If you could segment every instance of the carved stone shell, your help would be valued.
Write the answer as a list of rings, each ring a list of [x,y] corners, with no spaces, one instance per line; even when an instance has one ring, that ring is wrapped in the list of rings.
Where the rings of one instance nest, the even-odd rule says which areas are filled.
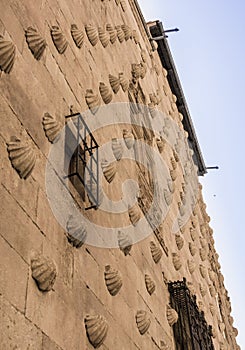
[[[36,253],[32,256],[31,260],[31,264],[32,276],[35,280],[39,289],[42,291],[50,291],[52,288],[54,284],[57,274],[56,266],[55,265],[53,261],[48,258],[43,256]]]
[[[99,94],[95,94],[92,89],[88,89],[86,90],[85,99],[87,104],[92,113],[94,114],[98,111],[100,103],[100,99],[98,95]]]
[[[215,312],[215,308],[213,304],[211,302],[209,305],[210,312],[214,317]]]
[[[84,34],[82,30],[78,29],[77,25],[76,24],[72,24],[71,27],[71,34],[74,41],[77,47],[80,48],[82,47],[84,40]]]
[[[156,138],[156,141],[159,152],[162,153],[164,149],[165,144],[163,140],[161,139],[163,138]]]
[[[147,65],[143,62],[141,62],[140,67],[141,71],[140,76],[142,80],[145,76],[147,72]],[[160,103],[161,99],[159,97],[158,103]]]
[[[219,322],[219,328],[222,334],[224,332],[226,327],[225,326],[224,322],[220,321]]]
[[[132,247],[132,240],[128,235],[121,231],[118,231],[118,244],[121,251],[123,251],[123,252],[125,256],[129,254]]]
[[[151,323],[150,319],[146,311],[142,310],[138,310],[136,314],[136,321],[137,327],[141,335],[145,334],[149,328]]]
[[[200,237],[200,243],[202,248],[205,249],[206,249],[208,245],[206,239],[202,237]]]
[[[67,234],[67,238],[70,244],[77,248],[80,248],[84,243],[86,239],[87,235],[87,231],[82,222],[81,222],[76,218],[72,215],[70,215],[67,222],[66,226]]]
[[[122,278],[120,274],[117,270],[112,269],[110,265],[106,265],[104,274],[106,286],[109,292],[112,296],[114,296],[118,293],[122,286]]]
[[[196,266],[194,261],[192,260],[187,260],[187,263],[189,271],[191,274],[194,273]]]
[[[123,91],[126,92],[128,90],[129,86],[129,82],[125,77],[123,72],[120,72],[119,75],[119,81]]]
[[[44,38],[42,37],[41,36],[36,29],[32,27],[28,27],[26,31],[25,32],[26,39],[28,46],[32,53],[35,58],[35,59],[40,60],[40,59],[42,56],[47,45],[47,44]]]
[[[61,126],[59,122],[52,116],[48,113],[45,113],[42,120],[43,128],[45,132],[45,134],[49,141],[52,143],[56,142],[59,138],[61,129]]]
[[[197,231],[195,229],[191,228],[190,229],[190,235],[193,242],[196,241],[197,237]]]
[[[15,137],[12,137],[10,142],[7,143],[7,149],[9,154],[9,158],[11,162],[13,167],[18,173],[20,177],[24,179],[28,178],[31,174],[34,168],[36,160],[36,154],[33,148],[28,142],[24,141],[21,140]]]
[[[154,104],[152,102],[148,104],[148,109],[152,118],[154,119],[158,114],[158,112],[156,108],[154,108]]]
[[[150,248],[152,257],[155,263],[158,263],[160,260],[162,256],[162,254],[163,254],[161,249],[157,246],[156,245],[152,240],[150,243]]]
[[[201,248],[200,247],[199,253],[202,261],[205,261],[207,259],[207,255],[208,255],[207,249]]]
[[[66,51],[68,44],[68,42],[65,37],[63,33],[58,26],[52,26],[51,31],[51,36],[54,44],[57,50],[60,54],[62,54]]]
[[[101,27],[99,27],[98,30],[99,40],[100,38],[101,43],[104,48],[107,47],[110,41],[110,34],[105,30]]]
[[[90,24],[86,25],[85,24],[85,29],[87,36],[89,40],[92,45],[93,46],[94,46],[98,43],[99,39],[98,32],[96,27]]]
[[[177,177],[177,173],[176,170],[170,170],[170,175],[172,180],[175,181]]]
[[[13,67],[15,58],[16,50],[15,45],[10,41],[4,39],[2,35],[0,35],[0,70],[6,73],[10,73]]]
[[[106,321],[103,316],[99,315],[86,315],[86,316],[84,320],[87,336],[90,342],[94,348],[99,348],[103,343],[106,337],[108,330],[108,325]]]
[[[111,24],[107,24],[106,26],[106,30],[107,30],[110,36],[110,40],[113,45],[116,42],[117,38],[117,31]]]
[[[128,212],[130,220],[132,224],[132,225],[136,226],[141,217],[141,211],[137,203],[132,207],[129,207]]]
[[[140,64],[133,64],[132,63],[131,68],[132,77],[137,80],[138,79],[140,78],[141,72],[141,68]]]
[[[120,25],[116,25],[118,26],[115,26],[115,28],[117,32],[117,36],[120,43],[122,43],[124,41],[125,37],[124,31],[122,29]]]
[[[189,242],[189,249],[192,256],[194,256],[195,255],[197,251],[197,247],[196,246],[193,242]]]
[[[132,32],[129,26],[125,24],[124,23],[121,27],[124,33],[125,37],[125,39],[126,41],[130,39],[132,34]]]
[[[179,250],[181,250],[183,248],[184,244],[184,240],[181,235],[177,234],[175,236],[176,244]]]
[[[146,288],[149,294],[152,295],[155,290],[155,284],[153,280],[151,279],[149,275],[145,274],[145,282]]]
[[[199,267],[200,272],[201,276],[205,279],[207,279],[208,275],[207,276],[207,271],[206,267],[200,264]]]
[[[120,79],[110,74],[109,75],[109,81],[112,89],[115,94],[119,91],[120,87]]]
[[[178,202],[178,206],[180,215],[183,216],[185,215],[185,206],[180,202]]]
[[[176,253],[172,253],[172,258],[173,264],[176,270],[178,271],[182,266],[181,260],[178,254]]]
[[[99,89],[103,102],[106,104],[110,103],[112,100],[112,96],[113,98],[111,91],[108,86],[107,86],[102,82],[100,82],[99,87]]]
[[[118,161],[122,158],[123,150],[121,142],[120,141],[119,142],[117,138],[113,138],[111,142],[111,145],[113,153],[117,161]]]
[[[211,284],[209,284],[209,291],[211,296],[214,297],[216,296],[216,291],[213,285]]]
[[[199,283],[200,292],[202,297],[204,297],[206,295],[207,291],[206,287],[200,284]]]
[[[209,268],[208,272],[210,280],[213,282],[215,281],[216,277],[216,275],[214,271],[210,268]]]
[[[171,327],[178,321],[178,313],[172,308],[168,305],[167,306],[166,314],[168,322]]]
[[[123,137],[126,145],[128,149],[130,149],[134,146],[135,140],[134,135],[128,130],[124,129],[123,132]]]
[[[116,162],[109,163],[108,161],[104,160],[102,162],[101,160],[101,165],[103,173],[108,183],[111,183],[113,180],[116,174],[117,170],[117,166]]]
[[[141,57],[143,62],[146,62],[147,60],[147,54],[146,50],[141,50]]]
[[[164,189],[164,197],[165,201],[168,206],[171,205],[172,201],[172,196],[171,192],[167,191],[169,190]]]
[[[127,7],[126,6],[126,1],[125,0],[121,0],[120,3],[122,9],[125,13]]]

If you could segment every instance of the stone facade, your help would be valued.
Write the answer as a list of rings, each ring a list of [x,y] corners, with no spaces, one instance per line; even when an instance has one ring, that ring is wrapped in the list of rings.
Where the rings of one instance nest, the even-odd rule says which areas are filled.
[[[149,39],[135,0],[76,1],[54,0],[40,1],[37,6],[33,1],[2,0],[0,4],[0,104],[1,126],[0,134],[1,168],[0,275],[0,327],[1,349],[8,350],[69,350],[101,348],[106,349],[174,349],[173,326],[178,318],[169,305],[168,282],[186,278],[190,291],[197,296],[199,308],[204,311],[206,322],[213,327],[213,343],[215,349],[238,349],[235,338],[238,332],[233,326],[230,301],[224,283],[205,206],[199,184],[196,196],[191,202],[191,214],[184,221],[186,207],[185,190],[187,184],[198,184],[197,169],[192,159],[192,152],[188,145],[188,133],[183,129],[182,118],[167,79],[167,71],[163,68],[157,51]],[[102,188],[109,198],[118,202],[123,196],[122,183],[129,178],[138,183],[139,191],[136,203],[128,204],[129,194],[123,198],[128,210],[118,214],[97,209],[83,210],[90,202],[86,192],[84,200],[77,204],[85,217],[96,224],[111,228],[122,228],[119,234],[119,247],[104,248],[85,243],[91,232],[80,228],[75,240],[55,218],[46,194],[45,175],[49,152],[59,132],[65,124],[65,115],[91,110],[88,120],[95,120],[98,107],[127,101],[147,106],[147,111],[137,110],[123,124],[119,124],[115,113],[114,123],[94,134],[99,146],[111,141],[114,163],[102,162]],[[157,165],[145,149],[134,143],[142,140],[163,159],[168,169],[168,187],[157,192],[165,201],[169,209],[160,225],[154,226],[154,218],[146,215],[154,194],[153,173],[161,177]],[[175,149],[163,139],[169,124],[161,125],[164,134],[155,135],[152,124],[159,111],[178,128],[181,134],[176,136]],[[138,222],[145,216],[154,232],[130,246],[130,237],[123,237],[123,227],[129,226],[137,233]],[[178,142],[181,138],[189,157],[184,170],[180,163]],[[125,152],[134,152],[137,162],[123,159]],[[142,164],[142,159],[155,168],[151,175]],[[172,233],[173,222],[178,216],[179,232]],[[132,117],[140,120],[140,125],[132,126]],[[157,215],[161,208],[157,205],[153,211]],[[66,224],[74,228],[72,221]]]

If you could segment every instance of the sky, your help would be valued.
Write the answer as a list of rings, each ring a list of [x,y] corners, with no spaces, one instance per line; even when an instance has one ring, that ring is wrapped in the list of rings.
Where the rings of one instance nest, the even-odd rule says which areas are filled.
[[[245,93],[245,2],[241,0],[226,1],[212,0],[188,0],[184,1],[170,0],[138,0],[146,21],[161,20],[165,29],[180,28],[180,32],[169,34],[168,40],[201,148],[206,166],[219,166],[219,170],[210,170],[204,178],[200,178],[203,188],[204,199],[207,205],[207,211],[211,218],[210,224],[214,231],[215,245],[220,258],[221,270],[225,278],[225,285],[228,290],[232,305],[232,315],[235,319],[234,326],[238,328],[239,333],[237,341],[241,348],[245,350],[245,299],[243,287],[245,283],[245,236],[243,230],[245,215],[245,168],[243,151],[245,151],[245,119],[244,115]]]

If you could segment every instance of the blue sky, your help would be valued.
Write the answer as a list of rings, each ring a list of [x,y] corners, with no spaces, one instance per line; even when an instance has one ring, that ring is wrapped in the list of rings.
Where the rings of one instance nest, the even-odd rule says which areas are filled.
[[[232,314],[235,320],[234,325],[239,330],[238,343],[245,350],[245,322],[244,318],[245,310],[245,300],[243,288],[245,284],[245,236],[243,230],[245,215],[245,183],[244,179],[245,169],[243,151],[245,151],[245,119],[244,115],[245,91],[245,2],[240,0],[228,1],[211,0],[201,1],[188,0],[184,1],[168,0],[138,0],[146,21],[159,19],[163,22],[165,29],[178,27],[180,32],[170,34],[168,40],[187,101],[205,161],[206,166],[219,165],[220,169],[211,171],[201,180],[204,188],[204,198],[207,204],[207,210],[211,218],[211,226],[214,230],[214,236],[226,285],[232,302]]]

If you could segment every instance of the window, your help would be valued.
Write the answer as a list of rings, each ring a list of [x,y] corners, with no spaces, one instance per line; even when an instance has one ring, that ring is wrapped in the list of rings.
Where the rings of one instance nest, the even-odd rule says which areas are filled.
[[[176,346],[176,350],[215,350],[212,341],[212,327],[208,325],[204,317],[204,313],[201,311],[199,311],[196,301],[196,297],[191,294],[186,284],[186,280],[184,277],[183,281],[178,281],[169,283],[168,287],[170,294],[170,302],[171,306],[177,311],[179,317],[177,323],[173,327],[175,342]]]
[[[72,195],[76,198],[78,203],[81,201],[86,201],[86,193],[90,200],[91,204],[84,209],[86,210],[99,207],[99,172],[98,145],[82,116],[80,113],[77,113],[66,116],[67,124],[66,124],[65,147],[65,168],[68,169],[68,177],[70,180],[77,193]]]

